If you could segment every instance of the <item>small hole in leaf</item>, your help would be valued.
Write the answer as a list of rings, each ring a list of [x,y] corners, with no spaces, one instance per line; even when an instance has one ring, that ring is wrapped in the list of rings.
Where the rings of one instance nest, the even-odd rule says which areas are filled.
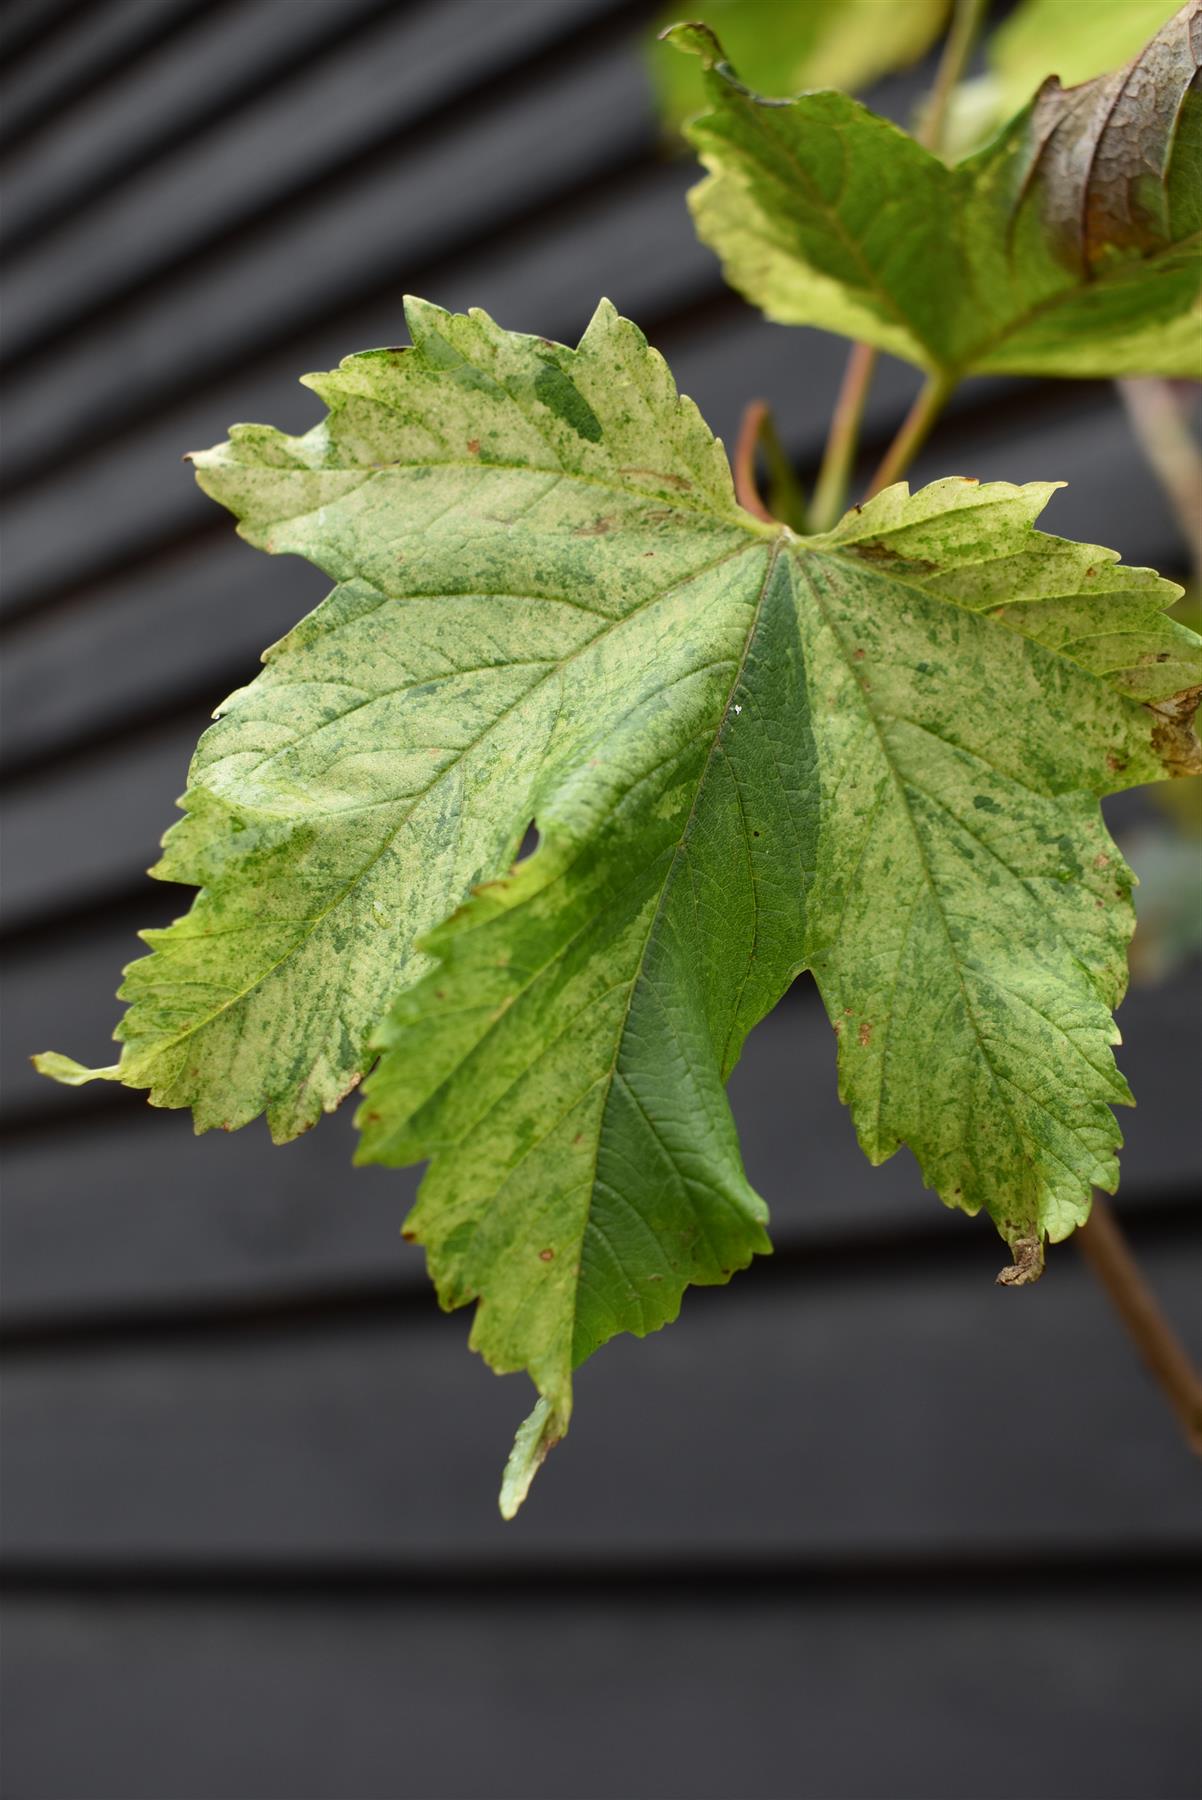
[[[541,841],[536,822],[532,820],[528,826],[523,837],[516,861],[521,863],[533,856],[538,849]]]

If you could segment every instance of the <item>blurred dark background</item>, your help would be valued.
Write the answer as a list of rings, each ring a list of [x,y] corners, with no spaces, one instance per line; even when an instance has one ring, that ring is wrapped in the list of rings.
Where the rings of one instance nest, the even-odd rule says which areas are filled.
[[[3,1793],[10,1800],[810,1800],[1183,1800],[1198,1790],[1197,1470],[1072,1245],[1058,1248],[1038,1289],[996,1289],[1002,1247],[987,1226],[943,1213],[905,1155],[872,1172],[836,1099],[833,1044],[811,987],[800,988],[755,1035],[733,1085],[749,1170],[774,1213],[778,1253],[720,1291],[689,1295],[680,1324],[643,1343],[619,1339],[580,1374],[576,1424],[511,1527],[495,1513],[498,1472],[530,1393],[466,1353],[467,1315],[440,1316],[417,1253],[397,1237],[416,1177],[351,1169],[348,1115],[277,1151],[261,1126],[204,1138],[124,1090],[55,1088],[32,1075],[27,1053],[50,1046],[104,1062],[119,968],[187,896],[143,879],[208,712],[327,586],[316,570],[247,549],[178,460],[246,418],[302,430],[319,412],[297,375],[400,335],[404,290],[574,342],[602,292],[638,320],[729,444],[745,399],[769,393],[802,472],[814,470],[846,347],[817,333],[769,327],[726,291],[682,204],[695,167],[663,153],[644,65],[649,5],[610,0],[11,0],[0,23],[6,419],[4,484],[5,983]],[[1068,479],[1047,523],[1178,574],[1186,560],[1170,516],[1106,384],[973,383],[915,473]],[[1159,1297],[1198,1349],[1198,976],[1180,964],[1125,1003],[1121,1060],[1135,1089],[1119,1208]],[[869,409],[868,452],[881,448],[915,382],[887,364]],[[904,116],[922,71],[879,89],[876,104]],[[1116,811],[1119,830],[1140,830],[1146,802]]]

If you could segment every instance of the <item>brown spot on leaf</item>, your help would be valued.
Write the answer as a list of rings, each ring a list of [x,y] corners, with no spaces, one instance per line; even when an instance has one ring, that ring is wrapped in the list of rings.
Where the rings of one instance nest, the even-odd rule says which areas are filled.
[[[555,1253],[553,1248],[547,1247],[539,1251],[539,1259],[545,1263],[548,1263],[554,1259]]]
[[[1114,773],[1119,773],[1127,767],[1128,759],[1113,752],[1107,752],[1105,760],[1109,770]]]
[[[1162,246],[1168,236],[1163,178],[1177,134],[1180,109],[1196,74],[1196,57],[1185,9],[1163,27],[1127,66],[1065,91],[1053,77],[1039,89],[1025,132],[1028,149],[1026,187],[1040,196],[1044,233],[1058,259],[1075,273],[1089,277],[1120,253],[1148,253]]]
[[[1152,703],[1148,706],[1154,720],[1152,736],[1153,746],[1169,776],[1178,777],[1202,773],[1202,751],[1194,721],[1202,693],[1201,686],[1189,689],[1169,699]]]
[[[1030,1285],[1039,1279],[1044,1270],[1044,1252],[1042,1235],[1024,1235],[1011,1240],[1012,1264],[1001,1270],[995,1279],[999,1285],[1015,1286]]]
[[[601,516],[590,524],[582,525],[576,528],[573,535],[579,537],[601,536],[607,533],[613,528],[614,522],[612,516]]]
[[[866,652],[861,648],[857,648],[853,653],[853,660],[858,661],[863,660]]]
[[[480,440],[477,438],[472,438],[467,441],[467,449],[470,455],[474,455],[478,454],[480,450]]]
[[[1104,853],[1099,853],[1094,860],[1094,867],[1097,869],[1103,869],[1109,866],[1110,858]]]
[[[858,1031],[858,1041],[861,1047],[867,1047],[871,1041],[873,1029],[873,1021],[865,1020],[860,1023]]]
[[[850,551],[865,560],[911,573],[934,573],[939,566],[930,560],[907,558],[891,546],[880,540],[867,540],[846,546]]]

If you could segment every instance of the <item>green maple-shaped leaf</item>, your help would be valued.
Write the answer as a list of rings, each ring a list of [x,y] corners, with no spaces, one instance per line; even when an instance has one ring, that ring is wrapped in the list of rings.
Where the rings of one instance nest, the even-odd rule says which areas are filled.
[[[805,539],[739,510],[721,449],[636,328],[603,304],[576,351],[411,302],[412,350],[370,352],[311,382],[331,411],[305,438],[244,426],[196,467],[254,544],[307,555],[339,582],[205,734],[159,873],[203,887],[193,906],[127,973],[121,1063],[94,1073],[52,1056],[42,1066],[61,1079],[116,1078],[195,1111],[198,1128],[267,1114],[278,1136],[301,1130],[379,1058],[361,1110],[363,1160],[431,1162],[412,1221],[446,1306],[480,1300],[473,1340],[497,1369],[529,1369],[542,1396],[505,1481],[508,1511],[570,1416],[572,1368],[616,1331],[647,1332],[675,1316],[686,1284],[720,1282],[767,1247],[764,1204],[746,1182],[724,1088],[747,1034],[803,969],[812,969],[839,1037],[840,1088],[874,1162],[908,1142],[943,1200],[995,1218],[1025,1278],[1117,1175],[1112,1104],[1129,1098],[1110,1056],[1131,922],[1130,878],[1101,824],[1099,795],[1194,765],[1188,689],[1201,678],[1197,638],[1162,613],[1179,591],[1153,574],[1033,530],[1051,487],[943,481],[915,495],[892,487],[825,536]],[[511,866],[532,819],[539,847]]]
[[[702,57],[710,110],[687,130],[710,174],[689,196],[700,236],[718,252],[730,283],[776,321],[822,326],[878,346],[950,382],[975,372],[1079,376],[1199,374],[1202,102],[1196,75],[1202,46],[1202,0],[1190,0],[1126,68],[1065,91],[1053,79],[997,138],[974,156],[950,168],[896,127],[838,92],[811,93],[790,101],[764,100],[742,86],[708,27],[682,24],[668,34],[675,46]]]

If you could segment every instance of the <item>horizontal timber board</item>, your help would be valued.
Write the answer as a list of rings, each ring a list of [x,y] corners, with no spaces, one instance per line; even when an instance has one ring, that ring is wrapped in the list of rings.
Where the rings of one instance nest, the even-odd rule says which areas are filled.
[[[366,293],[411,288],[416,272],[650,150],[650,127],[640,114],[625,115],[620,102],[631,81],[631,55],[621,47],[579,56],[556,74],[548,70],[543,94],[523,97],[502,81],[458,119],[451,112],[423,134],[420,155],[402,149],[372,157],[366,167],[291,212],[268,216],[251,231],[222,238],[206,262],[135,294],[134,303],[115,316],[89,321],[83,331],[64,326],[47,358],[26,359],[24,373],[9,377],[4,463],[9,483],[24,483],[124,425],[126,414],[151,411],[163,396],[201,388],[216,374],[293,336]],[[691,243],[683,271],[671,257],[655,261],[665,282],[712,278],[713,260],[688,230],[679,170],[648,166],[646,176],[661,224],[675,202],[682,213],[681,248]],[[57,277],[39,277],[32,292],[53,291]],[[481,80],[494,61],[485,48]],[[131,229],[147,230],[139,212]],[[105,240],[99,248],[109,258],[114,248]],[[478,0],[458,0],[474,11]]]
[[[146,1108],[137,1098],[103,1090],[82,1114],[78,1097],[25,1074],[17,1060],[35,1040],[78,1050],[65,1018],[49,1023],[53,1003],[34,970],[19,986],[6,1035],[15,1052],[10,1077],[32,1096],[42,1128],[15,1134],[4,1149],[0,1244],[7,1329],[144,1314],[169,1318],[173,1309],[266,1303],[360,1287],[424,1286],[422,1258],[398,1242],[398,1229],[416,1191],[417,1170],[353,1169],[353,1102],[291,1146],[273,1146],[261,1121],[235,1134],[193,1136],[188,1116]],[[769,1204],[777,1246],[798,1250],[878,1238],[968,1233],[975,1228],[926,1193],[908,1151],[874,1170],[862,1159],[850,1121],[837,1099],[833,1041],[815,991],[805,981],[753,1032],[730,1087],[749,1177]],[[1190,1094],[1193,1073],[1202,1061],[1202,1014],[1196,970],[1191,979],[1133,992],[1123,1010],[1123,1063],[1141,1104],[1124,1115],[1123,1205],[1132,1207],[1189,1193],[1202,1159]],[[977,1239],[982,1269],[1002,1259],[1001,1247],[982,1223]],[[102,1001],[111,991],[114,971],[93,969],[86,976]],[[67,958],[64,984],[85,975]]]
[[[501,104],[525,60],[613,11],[615,0],[507,0],[505,7],[480,7],[475,0],[441,0],[440,5],[386,9],[366,30],[353,12],[328,54],[306,64],[292,80],[273,85],[168,156],[153,156],[84,214],[11,263],[3,285],[6,356],[20,361],[37,345],[51,344],[101,312],[115,295],[150,288],[161,271],[236,231],[241,223],[279,212],[292,196],[304,195],[306,208],[320,216],[320,200],[306,191],[330,170],[389,143],[412,117],[439,131],[449,125],[472,131],[474,115],[454,119],[455,98],[495,74]],[[626,54],[626,114],[651,126],[634,48]],[[356,199],[364,171],[357,167],[342,199]],[[531,112],[547,109],[550,92],[534,97]],[[415,143],[408,154],[416,163],[426,160],[424,147]],[[507,157],[493,119],[494,150]],[[584,116],[582,135],[600,136]],[[330,17],[329,0],[319,0],[319,11]],[[438,185],[437,161],[429,178]],[[377,233],[388,217],[376,216]]]
[[[389,9],[392,0],[317,0],[289,9],[289,31],[281,32],[279,0],[237,0],[237,31],[231,30],[230,6],[208,6],[188,33],[174,37],[82,99],[28,147],[9,174],[0,237],[10,257],[29,242],[61,228],[64,218],[83,210],[150,159],[163,159],[216,120],[261,97],[266,89]],[[298,133],[290,137],[304,155]]]
[[[262,649],[282,636],[330,591],[330,579],[298,557],[263,557],[235,536],[226,515],[214,515],[215,532],[128,572],[10,633],[0,664],[0,705],[4,760],[11,783],[14,769],[88,746],[92,740],[121,733],[133,723],[180,714],[201,695],[209,705],[255,674]]]
[[[1174,1551],[1199,1542],[1197,1468],[1176,1424],[1078,1256],[1066,1250],[1034,1289],[998,1288],[987,1256],[899,1270],[884,1257],[863,1280],[785,1281],[763,1262],[722,1289],[691,1291],[677,1323],[643,1341],[618,1337],[578,1372],[574,1424],[512,1526],[501,1523],[495,1499],[501,1464],[532,1391],[526,1378],[499,1379],[466,1350],[468,1315],[440,1315],[434,1302],[366,1305],[331,1322],[252,1320],[214,1332],[9,1351],[3,1390],[5,1544],[8,1563],[180,1562],[411,1559],[469,1554],[756,1555],[945,1554],[1028,1544],[1089,1555],[1132,1543]],[[1202,1246],[1144,1247],[1148,1278],[1196,1354],[1202,1325],[1194,1307]]]
[[[958,1599],[939,1592],[901,1603],[893,1592],[734,1598],[603,1595],[542,1604],[529,1598],[287,1602],[17,1597],[8,1601],[4,1674],[8,1781],[30,1800],[343,1800],[584,1800],[623,1795],[755,1800],[965,1800],[1185,1800],[1202,1773],[1192,1720],[1196,1678],[1195,1587],[1064,1593],[1052,1579],[1041,1591],[970,1588]],[[1021,1670],[1021,1716],[1016,1719],[1004,1672]],[[53,1695],[54,1730],[45,1730],[47,1695]]]
[[[4,90],[2,121],[0,125],[0,154],[25,148],[40,135],[52,132],[80,98],[138,62],[176,32],[188,31],[212,8],[213,0],[93,0],[91,5],[59,9],[62,16],[25,66],[11,71]]]
[[[10,85],[19,73],[21,61],[37,54],[51,34],[61,31],[68,22],[87,8],[89,0],[8,0],[0,21],[0,98],[11,90]]]

